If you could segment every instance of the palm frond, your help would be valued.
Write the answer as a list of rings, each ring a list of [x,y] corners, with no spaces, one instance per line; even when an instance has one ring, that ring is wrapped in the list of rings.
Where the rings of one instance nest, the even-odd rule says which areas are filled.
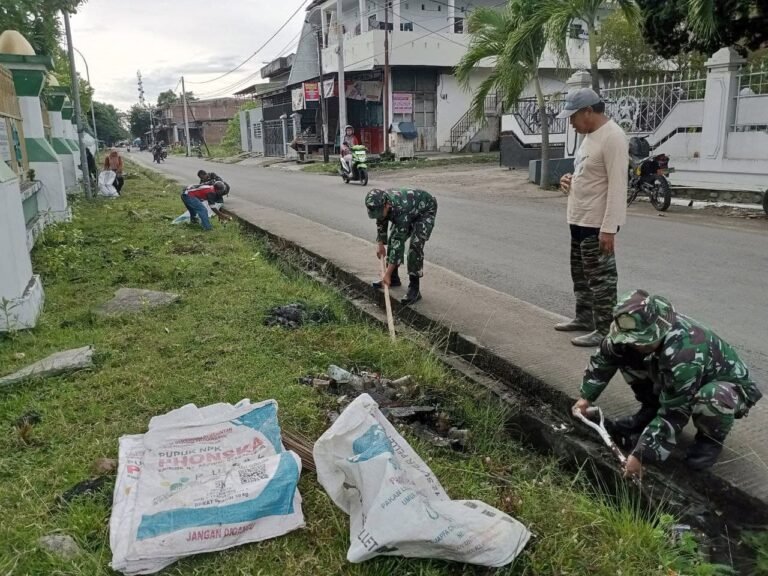
[[[715,0],[688,0],[688,20],[693,31],[698,35],[704,39],[715,39],[718,37],[717,26],[717,19],[715,13]]]

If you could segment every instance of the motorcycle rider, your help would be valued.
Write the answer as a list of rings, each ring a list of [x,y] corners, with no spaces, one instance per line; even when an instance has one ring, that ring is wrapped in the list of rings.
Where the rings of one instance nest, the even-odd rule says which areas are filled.
[[[344,170],[348,175],[352,170],[352,146],[359,145],[360,143],[359,139],[355,135],[353,126],[347,125],[345,128],[345,134],[341,145],[342,165]]]
[[[163,142],[159,141],[153,146],[152,150],[153,156],[153,160],[158,163],[159,163],[162,158]]]

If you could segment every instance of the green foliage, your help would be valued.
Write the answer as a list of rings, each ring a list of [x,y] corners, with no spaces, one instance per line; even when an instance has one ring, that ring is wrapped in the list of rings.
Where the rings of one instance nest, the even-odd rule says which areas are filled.
[[[60,20],[60,10],[66,10],[70,13],[74,13],[79,6],[84,4],[85,0],[3,0],[0,4],[0,32],[10,29],[19,31],[30,43],[38,55],[53,55],[57,49],[62,36],[62,26]]]
[[[162,92],[158,95],[157,106],[160,107],[176,103],[179,99],[175,92],[171,90],[166,91]]]
[[[316,439],[327,427],[326,411],[337,408],[336,399],[297,382],[298,376],[325,371],[328,364],[368,367],[392,377],[411,374],[421,390],[444,399],[445,405],[472,433],[472,445],[465,455],[438,449],[409,436],[408,440],[425,459],[453,498],[481,499],[516,516],[537,535],[516,563],[493,572],[496,576],[585,575],[668,576],[674,570],[687,576],[710,575],[692,550],[671,544],[666,532],[671,519],[661,513],[645,513],[631,497],[610,498],[588,486],[584,476],[567,474],[552,460],[531,453],[507,435],[508,413],[498,400],[448,371],[417,335],[391,344],[386,331],[361,319],[339,294],[299,273],[282,259],[270,259],[267,244],[233,225],[216,225],[210,234],[190,226],[171,226],[169,219],[183,211],[176,184],[131,165],[131,193],[112,201],[74,202],[75,221],[48,229],[33,251],[34,265],[45,281],[46,307],[37,328],[0,340],[0,366],[10,371],[62,349],[91,344],[97,349],[96,369],[2,390],[0,421],[5,424],[0,440],[0,509],[9,521],[0,522],[0,574],[111,576],[108,526],[112,484],[102,494],[84,495],[67,505],[55,504],[57,495],[90,476],[94,459],[116,456],[119,436],[144,432],[150,417],[187,403],[205,404],[274,398],[279,402],[281,424]],[[181,561],[163,573],[202,576],[264,575],[437,576],[482,576],[490,573],[486,568],[428,560],[381,558],[354,566],[346,561],[350,527],[347,516],[334,506],[312,473],[303,472],[300,487],[307,526],[288,535],[224,552],[201,555]],[[150,313],[107,319],[92,314],[93,307],[109,298],[120,285],[172,291],[183,295],[179,303]],[[335,322],[290,331],[263,326],[264,315],[271,307],[295,301],[332,310]],[[69,562],[40,551],[37,538],[54,532],[73,536],[84,552]],[[28,445],[21,441],[9,424],[31,409],[43,416]]]
[[[222,141],[222,146],[229,155],[239,153],[241,150],[241,139],[240,118],[239,113],[231,118],[228,122],[226,131]],[[255,101],[249,101],[240,106],[240,112],[252,109],[258,107]]]
[[[622,12],[617,11],[601,22],[599,34],[600,57],[606,57],[616,61],[620,67],[614,72],[617,76],[625,78],[637,78],[644,73],[661,71],[670,69],[665,60],[659,56],[644,38],[636,23],[631,23]]]
[[[95,101],[93,104],[96,118],[97,130],[99,138],[104,141],[107,146],[111,146],[116,142],[127,139],[129,135],[120,123],[119,112],[113,105]]]
[[[131,135],[135,138],[143,138],[145,133],[150,130],[151,126],[150,112],[145,108],[138,104],[134,104],[129,111],[129,123]]]
[[[57,46],[52,53],[54,64],[53,74],[62,86],[71,87],[72,85],[70,65],[67,53]],[[78,82],[81,106],[81,110],[84,115],[88,115],[90,112],[94,90],[83,76],[78,67]]]
[[[760,0],[637,0],[642,12],[642,27],[645,38],[659,54],[665,57],[672,58],[681,53],[699,52],[709,56],[723,46],[736,45],[742,52],[764,48],[768,40],[768,2]]]

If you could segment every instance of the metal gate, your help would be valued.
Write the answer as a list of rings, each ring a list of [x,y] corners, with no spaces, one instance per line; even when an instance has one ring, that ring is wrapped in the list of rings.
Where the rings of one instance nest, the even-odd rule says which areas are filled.
[[[283,124],[281,120],[272,120],[270,121],[263,121],[264,155],[268,157],[283,157],[285,154],[285,148],[283,138]]]

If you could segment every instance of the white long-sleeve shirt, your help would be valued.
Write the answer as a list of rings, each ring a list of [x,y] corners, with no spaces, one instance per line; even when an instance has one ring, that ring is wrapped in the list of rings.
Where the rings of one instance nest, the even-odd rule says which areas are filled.
[[[612,119],[594,132],[586,135],[577,153],[574,165],[574,172],[568,200],[567,217],[568,224],[600,229],[601,232],[614,233],[626,222],[626,204],[629,160],[628,151],[628,141],[624,132]]]

